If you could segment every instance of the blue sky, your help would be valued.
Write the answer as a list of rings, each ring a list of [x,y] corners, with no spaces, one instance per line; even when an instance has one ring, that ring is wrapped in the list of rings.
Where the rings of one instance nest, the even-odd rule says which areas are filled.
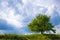
[[[54,26],[55,26],[56,32],[58,34],[60,34],[59,29],[60,31],[60,0],[0,0],[0,33],[4,34],[5,33],[19,34],[29,34],[30,32],[27,25],[31,22],[33,18],[34,18],[39,14],[44,14],[52,17],[50,18],[52,19],[50,19]]]

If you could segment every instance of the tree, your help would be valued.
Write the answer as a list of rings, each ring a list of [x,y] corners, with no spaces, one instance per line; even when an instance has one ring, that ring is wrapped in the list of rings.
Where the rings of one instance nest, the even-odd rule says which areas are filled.
[[[49,31],[47,32],[51,31],[55,33],[55,30],[53,29],[54,27],[50,21],[50,16],[40,14],[34,18],[31,23],[28,24],[29,29],[33,32],[41,32],[42,35],[43,33]]]

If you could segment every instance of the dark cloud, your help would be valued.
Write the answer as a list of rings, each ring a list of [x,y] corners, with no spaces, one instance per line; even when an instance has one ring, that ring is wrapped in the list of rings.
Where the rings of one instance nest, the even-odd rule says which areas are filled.
[[[60,24],[60,15],[59,14],[55,9],[53,13],[53,18],[51,20],[54,25],[56,25]]]
[[[4,20],[0,19],[0,30],[13,30],[14,29],[12,25],[6,24],[8,23]]]

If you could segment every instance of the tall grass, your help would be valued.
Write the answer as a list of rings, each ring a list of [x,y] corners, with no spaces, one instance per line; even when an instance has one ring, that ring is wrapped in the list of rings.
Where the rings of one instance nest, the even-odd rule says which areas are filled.
[[[27,35],[23,35],[11,34],[3,34],[5,35],[0,35],[0,40],[60,40],[60,35],[56,34],[42,34],[44,35],[40,34],[35,34]]]

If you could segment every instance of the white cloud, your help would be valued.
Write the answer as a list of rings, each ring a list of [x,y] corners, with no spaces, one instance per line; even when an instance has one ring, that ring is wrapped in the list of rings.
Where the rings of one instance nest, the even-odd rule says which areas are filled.
[[[40,7],[44,7],[48,9],[47,13],[45,14],[51,15],[49,16],[54,15],[52,13],[54,9],[54,5],[53,0],[37,0],[39,1],[35,0],[23,0],[25,11],[26,9],[27,16],[31,16],[29,15],[33,16],[37,15],[38,14],[42,11],[43,11],[44,8],[37,8]],[[25,5],[25,3],[26,3],[26,4]],[[33,12],[33,15],[32,14]]]
[[[8,24],[14,25],[14,27],[16,27],[16,28],[20,28],[24,26],[24,24],[26,24],[27,25],[27,23],[23,23],[23,21],[25,18],[27,18],[27,19],[31,17],[35,17],[38,14],[45,9],[44,8],[47,8],[49,10],[45,14],[52,17],[54,17],[53,11],[56,10],[55,8],[55,5],[54,2],[53,2],[54,0],[22,0],[23,3],[23,5],[20,4],[20,3],[19,4],[17,0],[13,0],[14,1],[14,4],[17,8],[18,9],[19,13],[15,13],[16,10],[15,9],[14,7],[12,8],[12,7],[8,7],[9,4],[8,1],[3,1],[3,2],[1,2],[2,10],[0,9],[0,19],[6,20]],[[22,16],[24,14],[26,15],[26,17],[25,16]],[[42,8],[38,8],[38,7],[42,7]],[[59,10],[57,10],[59,12],[60,9]],[[45,7],[43,8],[43,7]],[[12,4],[11,4],[12,5]],[[57,32],[58,32],[58,31]]]
[[[55,26],[56,32],[58,34],[60,34],[60,24]]]
[[[49,16],[53,17],[53,13],[55,9],[55,8],[54,4],[53,4],[49,6],[48,9],[48,10],[45,14]]]
[[[0,30],[0,34],[3,34],[7,32],[4,30]]]
[[[2,1],[1,4],[5,9],[8,5],[8,2],[6,1]]]
[[[28,0],[23,0],[21,1],[25,4],[27,4]]]
[[[10,8],[7,8],[6,11],[6,13],[2,11],[0,11],[0,19],[6,20],[8,24],[14,25],[16,28],[23,27],[23,22],[22,22],[24,18],[22,17],[24,16],[17,14],[16,16],[15,13],[14,9]]]

